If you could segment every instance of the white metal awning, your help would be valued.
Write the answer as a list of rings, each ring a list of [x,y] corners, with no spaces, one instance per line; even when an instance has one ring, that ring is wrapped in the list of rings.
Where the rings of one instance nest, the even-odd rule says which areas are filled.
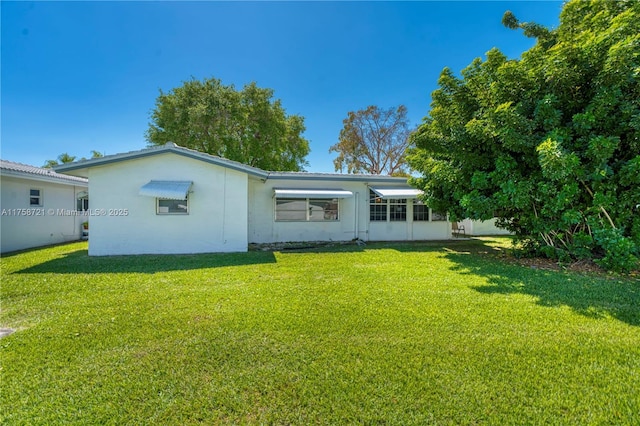
[[[350,191],[339,189],[274,189],[274,198],[297,198],[301,199],[308,198],[323,199],[346,198],[352,197],[353,193]]]
[[[187,195],[192,185],[192,181],[160,181],[152,180],[140,188],[139,193],[140,195],[158,198],[176,200],[183,200],[187,198]]]
[[[424,193],[422,191],[415,188],[400,188],[378,187],[370,187],[371,190],[378,196],[383,199],[405,199],[416,198]]]

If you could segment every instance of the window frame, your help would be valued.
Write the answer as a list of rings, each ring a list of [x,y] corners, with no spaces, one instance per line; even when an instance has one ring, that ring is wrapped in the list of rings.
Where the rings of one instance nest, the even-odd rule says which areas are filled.
[[[409,200],[408,198],[400,199],[386,199],[381,197],[369,188],[369,222],[408,222],[408,210]]]
[[[42,207],[43,205],[43,192],[42,188],[30,188],[29,191],[29,206],[34,207]],[[37,190],[38,194],[39,195],[33,195],[32,192]],[[37,203],[32,202],[35,199],[37,199]]]
[[[369,188],[369,222],[388,222],[388,201],[379,196],[373,191]]]
[[[175,215],[180,216],[189,215],[190,211],[189,202],[189,195],[183,200],[178,200],[163,198],[156,198],[156,215],[168,216]],[[185,202],[186,207],[185,211],[174,211],[160,212],[160,202],[162,201],[181,202],[181,201]],[[161,206],[164,207],[166,206]]]
[[[81,212],[85,212],[89,210],[89,200],[88,193],[87,191],[83,191],[76,194],[76,211]]]
[[[408,204],[407,199],[388,199],[389,211],[389,222],[407,222],[407,210]]]
[[[292,198],[283,197],[279,198],[274,198],[274,222],[298,222],[321,223],[328,223],[339,222],[341,217],[340,212],[340,198],[327,199],[310,197],[304,198]],[[305,202],[305,208],[296,210],[288,210],[290,212],[304,212],[306,218],[284,219],[278,217],[279,210],[278,209],[279,202],[282,204],[293,202]],[[323,219],[318,219],[313,214],[313,202],[316,206],[321,203],[328,204],[335,204],[335,208],[327,209],[323,207]],[[335,218],[327,218],[327,211],[329,211],[329,215],[333,215]],[[286,212],[287,210],[282,210],[280,213]]]
[[[76,201],[76,210],[80,212],[85,212],[89,210],[89,203],[88,197],[81,197],[83,198],[78,198]]]
[[[430,208],[422,202],[417,201],[413,203],[413,222],[430,222],[431,220]],[[421,208],[416,210],[416,207],[420,207]],[[422,211],[417,211],[417,210],[421,210]]]

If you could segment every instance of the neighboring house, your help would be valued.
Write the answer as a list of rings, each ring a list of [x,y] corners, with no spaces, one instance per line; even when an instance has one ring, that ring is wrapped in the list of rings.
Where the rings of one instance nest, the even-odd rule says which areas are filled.
[[[249,243],[262,243],[308,241],[347,241],[357,238],[367,241],[408,240],[443,240],[451,237],[451,227],[445,215],[432,211],[416,199],[420,191],[408,185],[406,178],[374,175],[355,175],[288,172],[270,172],[168,143],[162,146],[56,166],[56,170],[88,178],[91,205],[89,255],[164,253],[168,254],[247,251]]]
[[[82,231],[82,222],[86,221],[86,217],[78,214],[77,209],[86,209],[88,182],[85,178],[61,174],[51,170],[8,161],[0,160],[0,185],[1,189],[0,206],[0,237],[1,243],[0,252],[4,253],[12,251],[76,240],[80,239]]]

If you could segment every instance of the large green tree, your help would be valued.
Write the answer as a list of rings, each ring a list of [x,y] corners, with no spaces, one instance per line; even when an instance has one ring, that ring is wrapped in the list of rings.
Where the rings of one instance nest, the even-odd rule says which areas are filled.
[[[430,112],[412,138],[416,145],[409,157],[410,165],[422,175],[413,182],[425,191],[427,202],[435,209],[447,211],[455,218],[489,219],[497,215],[500,225],[512,231],[531,249],[550,256],[565,258],[594,258],[606,268],[628,270],[636,265],[640,236],[640,1],[577,0],[565,3],[558,28],[550,31],[534,23],[521,23],[508,11],[502,21],[508,28],[523,29],[526,35],[537,39],[536,45],[516,60],[508,60],[497,48],[487,52],[486,60],[476,59],[458,76],[445,67],[433,94]]]
[[[223,85],[219,79],[210,78],[203,81],[193,79],[167,93],[160,91],[146,136],[150,145],[160,145],[170,142],[199,151],[219,156],[266,170],[301,171],[307,163],[305,159],[309,152],[309,142],[301,136],[305,129],[303,117],[296,115],[287,115],[279,100],[273,100],[273,90],[258,87],[253,81],[238,92],[233,85]]]
[[[385,109],[372,105],[364,109],[353,112],[349,112],[343,122],[343,128],[340,132],[338,143],[330,147],[329,152],[338,152],[338,156],[334,161],[335,170],[343,172],[345,165],[348,173],[360,173],[398,175],[406,175],[407,166],[405,157],[409,142],[410,133],[406,107],[402,104],[396,108]]]

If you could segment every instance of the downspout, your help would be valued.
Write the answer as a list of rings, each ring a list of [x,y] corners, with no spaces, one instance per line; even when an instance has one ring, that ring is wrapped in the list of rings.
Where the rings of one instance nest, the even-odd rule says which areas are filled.
[[[78,217],[77,204],[78,186],[73,185],[73,197],[71,205],[74,212],[72,227],[72,231],[70,236],[73,241],[76,237],[76,233],[78,233],[78,240],[82,235],[82,231],[80,228],[80,223],[78,223]],[[62,237],[66,240],[65,236]]]
[[[407,199],[407,205],[406,209],[407,217],[407,223],[408,227],[407,231],[408,235],[408,239],[409,241],[413,241],[414,239],[413,234],[414,236],[414,230],[413,213],[414,201],[417,199]],[[411,205],[410,210],[409,209],[409,205],[410,207]]]
[[[227,169],[225,166],[224,171],[224,175],[223,196],[224,204],[222,218],[222,242],[223,246],[227,244],[226,237],[226,221],[227,207],[228,201],[226,198],[227,188],[228,182],[227,173]],[[247,183],[248,186],[248,180]]]
[[[370,217],[368,213],[365,218],[367,218],[366,223],[365,235],[366,241],[370,241]],[[370,195],[368,183],[365,183],[365,189],[367,196],[367,206],[370,210],[370,202],[369,193]]]
[[[359,236],[359,192],[355,192],[355,210],[354,231],[354,239],[358,240]]]

